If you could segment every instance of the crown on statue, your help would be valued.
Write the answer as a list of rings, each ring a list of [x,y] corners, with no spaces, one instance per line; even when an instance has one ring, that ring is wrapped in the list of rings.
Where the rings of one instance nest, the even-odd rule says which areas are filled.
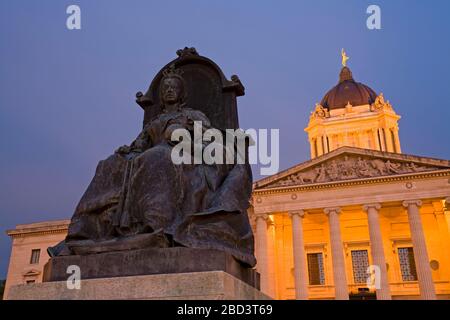
[[[163,74],[164,78],[177,77],[181,77],[181,76],[183,73],[184,72],[180,69],[176,69],[175,65],[173,64],[170,65],[170,66],[163,71]]]

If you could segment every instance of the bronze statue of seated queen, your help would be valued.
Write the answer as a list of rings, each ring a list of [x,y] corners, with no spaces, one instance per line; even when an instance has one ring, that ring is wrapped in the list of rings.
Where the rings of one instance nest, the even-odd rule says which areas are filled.
[[[155,78],[146,94],[137,93],[137,101],[145,111],[143,130],[129,146],[122,146],[112,155],[98,164],[94,177],[81,199],[71,220],[66,239],[56,246],[47,250],[53,258],[79,256],[155,248],[161,249],[184,248],[217,250],[229,254],[242,265],[248,268],[255,266],[254,240],[247,213],[252,187],[251,169],[248,163],[220,164],[190,163],[174,164],[171,157],[172,151],[177,142],[171,140],[172,132],[177,129],[185,129],[192,134],[194,122],[201,122],[203,130],[215,128],[221,131],[238,128],[236,105],[236,96],[243,95],[244,89],[236,75],[230,81],[225,78],[221,70],[210,60],[197,54],[194,48],[186,48],[177,52],[179,57],[163,68]]]

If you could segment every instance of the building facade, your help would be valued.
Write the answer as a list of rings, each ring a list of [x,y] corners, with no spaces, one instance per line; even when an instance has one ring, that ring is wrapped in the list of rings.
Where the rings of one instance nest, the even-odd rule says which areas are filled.
[[[36,223],[17,225],[15,229],[6,231],[11,238],[12,242],[12,246],[5,288],[4,295],[4,299],[8,299],[8,293],[11,286],[19,284],[36,283],[42,282],[43,270],[44,266],[50,258],[46,251],[49,246],[53,246],[63,240],[66,236],[70,220],[58,220],[56,221],[48,221]]]
[[[374,293],[378,299],[405,298],[421,298],[425,299],[450,298],[450,211],[450,162],[440,160],[348,147],[342,147],[308,162],[299,165],[256,183],[253,195],[253,208],[251,215],[254,221],[257,261],[257,269],[261,274],[262,290],[278,299],[346,299],[364,294]],[[380,284],[379,291],[367,283],[369,266],[376,266]],[[326,177],[318,179],[322,171],[326,171]],[[412,173],[410,166],[420,168]]]
[[[402,154],[401,150],[397,115],[392,105],[368,86],[355,81],[349,68],[344,66],[340,72],[338,84],[327,93],[311,114],[306,130],[310,142],[311,160],[254,183],[251,216],[256,237],[257,269],[261,274],[262,290],[278,299],[417,299],[450,299],[450,212],[450,161]]]

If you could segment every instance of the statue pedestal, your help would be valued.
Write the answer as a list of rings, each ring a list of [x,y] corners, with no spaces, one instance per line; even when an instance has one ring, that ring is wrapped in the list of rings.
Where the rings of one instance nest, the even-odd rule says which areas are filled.
[[[66,281],[47,282],[36,284],[25,284],[11,287],[7,299],[12,300],[100,300],[109,299],[118,300],[139,299],[162,300],[176,300],[180,299],[193,300],[211,300],[216,299],[239,300],[265,300],[271,298],[258,290],[224,271],[210,271],[206,272],[181,273],[120,277],[82,280],[80,289],[68,289]]]
[[[259,275],[255,270],[245,266],[239,262],[230,254],[223,251],[211,249],[200,249],[181,247],[173,247],[171,248],[152,248],[133,250],[108,252],[95,254],[83,255],[60,256],[51,258],[44,268],[43,282],[62,281],[66,281],[70,274],[67,273],[68,267],[74,265],[79,267],[82,280],[90,279],[148,275],[164,274],[201,272],[210,271],[223,271],[248,284],[256,289],[260,289],[260,279]]]

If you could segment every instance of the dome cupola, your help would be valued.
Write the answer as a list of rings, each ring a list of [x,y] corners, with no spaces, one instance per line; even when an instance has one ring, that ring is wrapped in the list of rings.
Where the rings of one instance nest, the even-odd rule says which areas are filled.
[[[348,67],[344,66],[341,70],[339,77],[339,83],[325,94],[321,102],[321,105],[329,110],[344,108],[348,104],[355,106],[365,105],[374,103],[377,95],[369,86],[354,81],[351,70]]]

